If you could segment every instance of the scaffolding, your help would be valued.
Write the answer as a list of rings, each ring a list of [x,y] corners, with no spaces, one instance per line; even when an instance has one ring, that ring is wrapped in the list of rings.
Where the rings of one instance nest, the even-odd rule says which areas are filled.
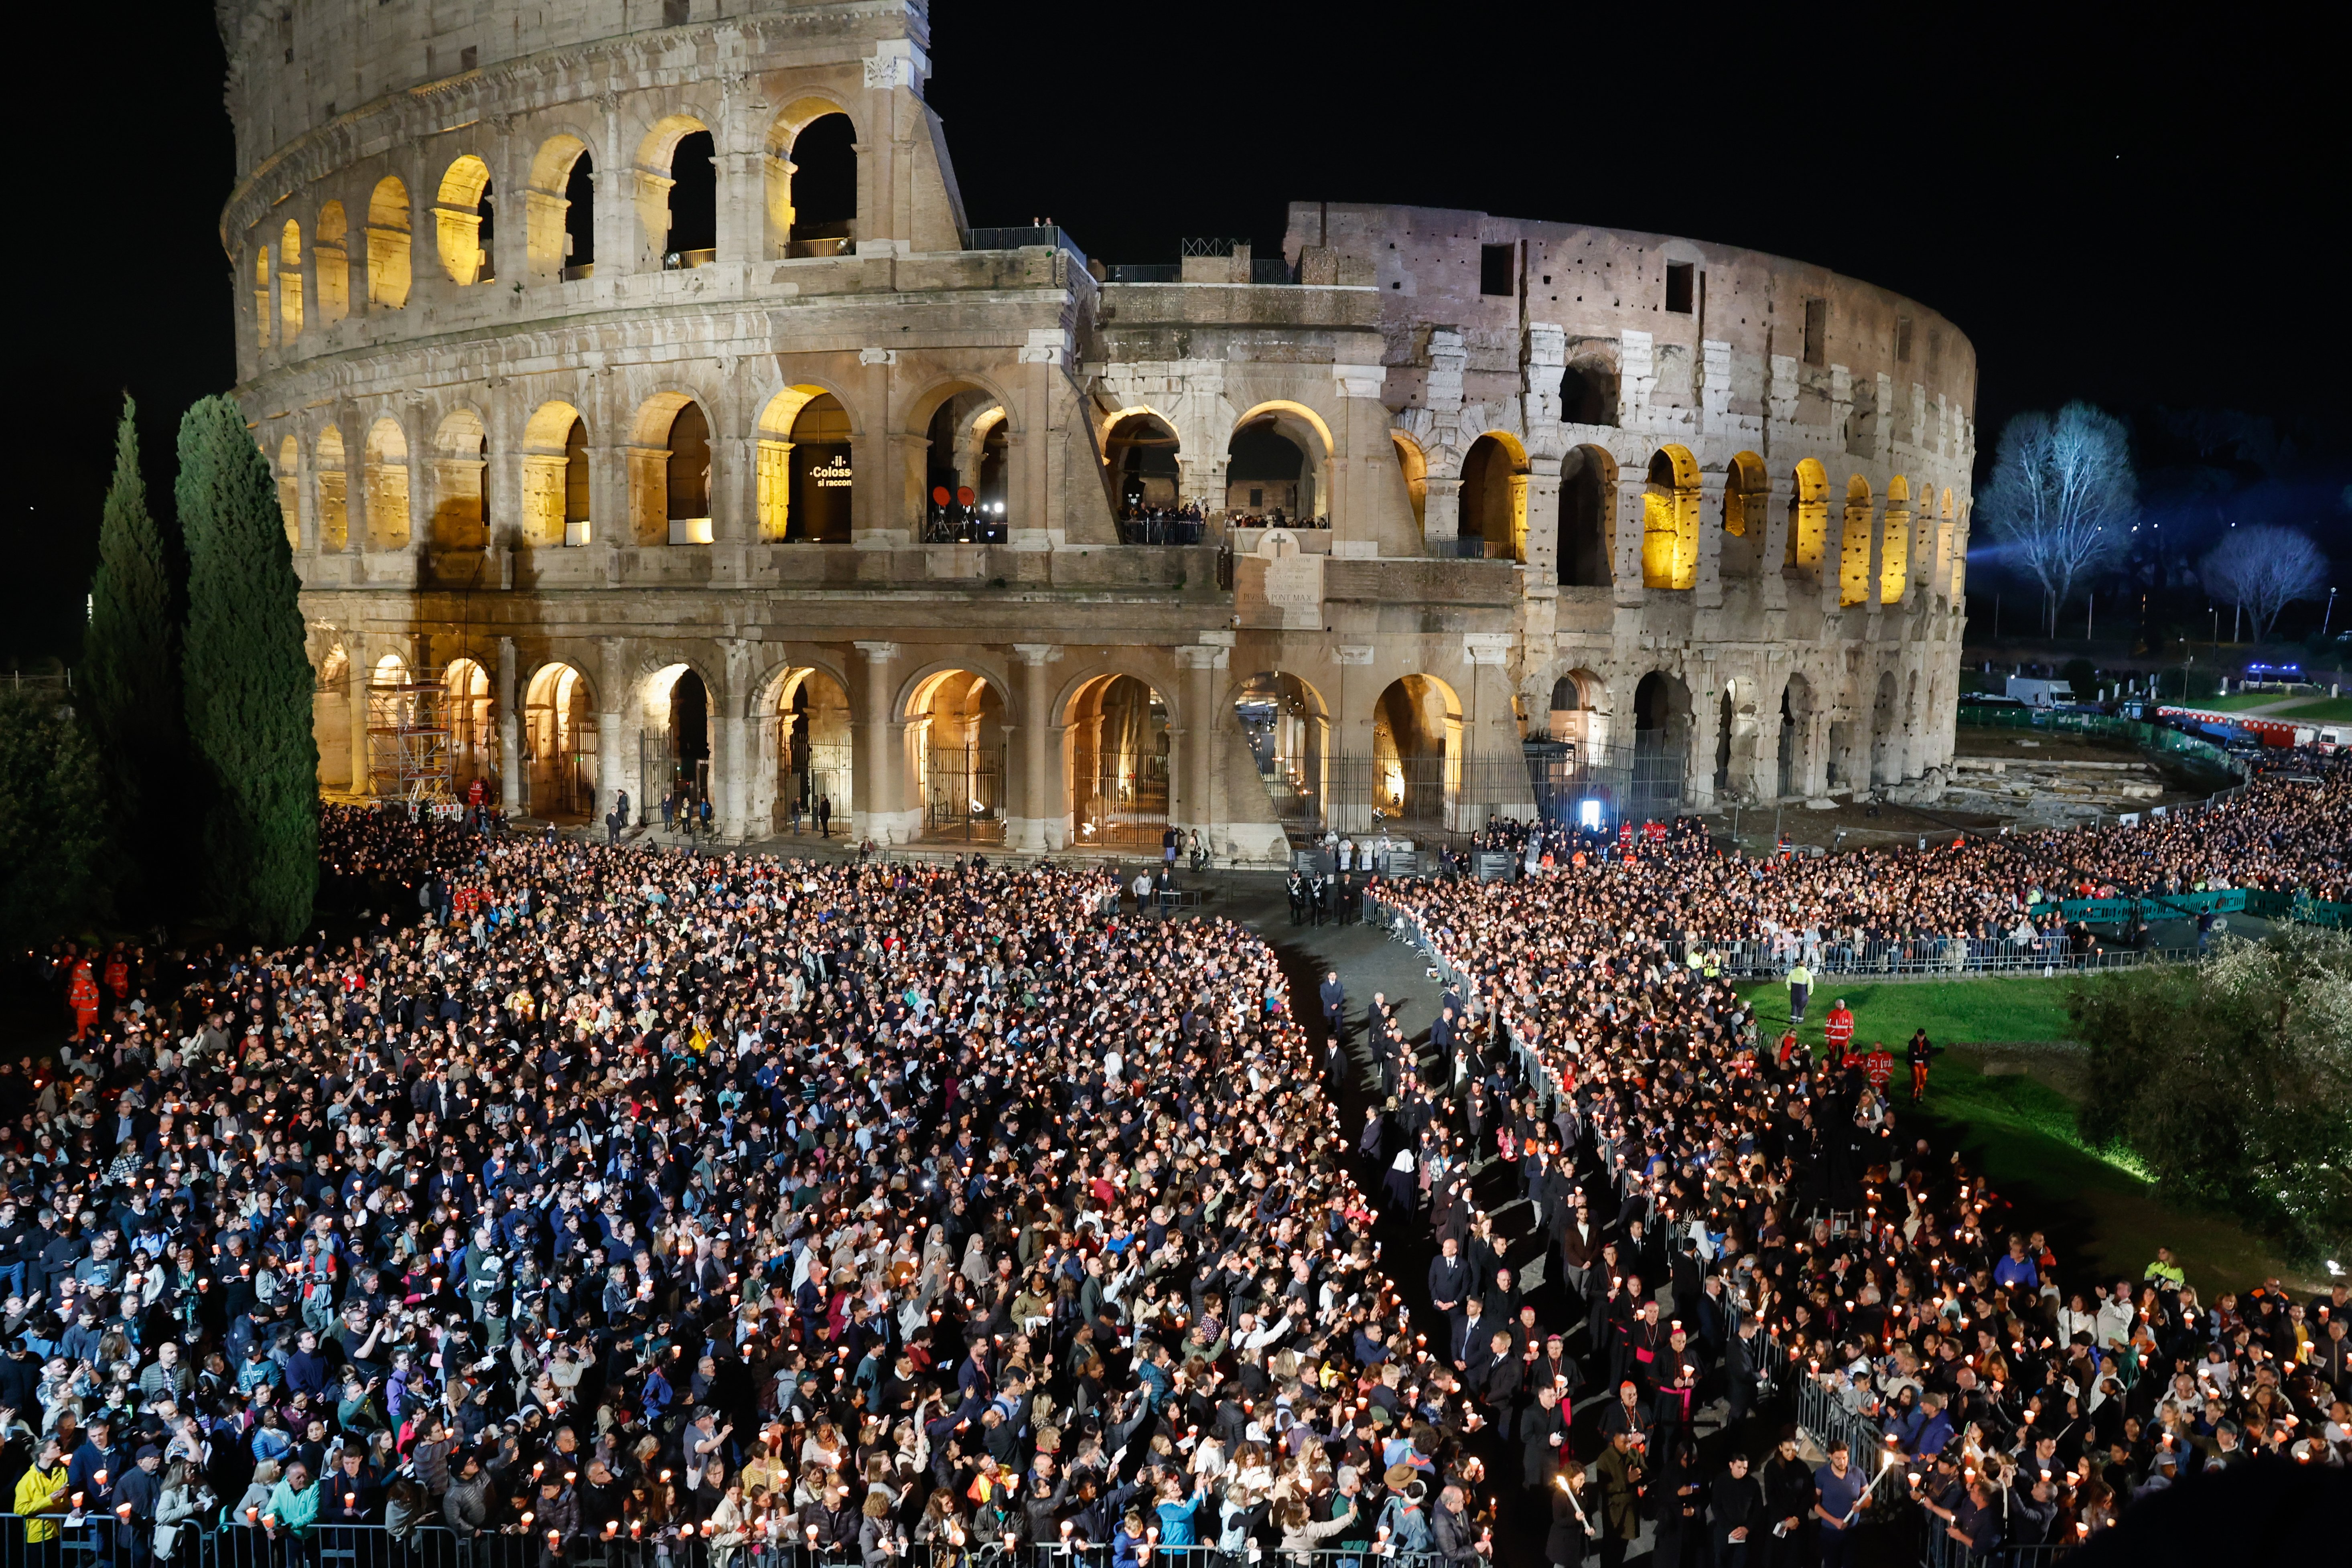
[[[380,669],[367,688],[368,795],[380,801],[401,801],[414,807],[455,805],[454,762],[445,670],[416,671]]]

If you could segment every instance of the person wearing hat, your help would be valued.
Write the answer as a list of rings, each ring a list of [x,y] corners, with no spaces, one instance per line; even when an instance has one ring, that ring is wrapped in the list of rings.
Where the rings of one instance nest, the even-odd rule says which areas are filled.
[[[1387,1543],[1399,1560],[1406,1560],[1430,1550],[1431,1528],[1424,1506],[1428,1486],[1409,1465],[1400,1463],[1389,1465],[1383,1473],[1383,1485],[1389,1495],[1375,1526],[1376,1538],[1384,1531]]]
[[[123,1506],[129,1506],[127,1542],[142,1545],[152,1537],[161,1489],[162,1450],[151,1443],[138,1447],[133,1465],[123,1476],[115,1489],[115,1506],[119,1518]],[[138,1562],[142,1555],[134,1551],[129,1561]]]

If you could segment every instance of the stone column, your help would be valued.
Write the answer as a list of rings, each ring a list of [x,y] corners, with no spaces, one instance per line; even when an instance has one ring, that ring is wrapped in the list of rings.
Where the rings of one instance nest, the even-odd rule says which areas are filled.
[[[1721,569],[1723,543],[1722,521],[1727,475],[1723,470],[1704,470],[1701,476],[1694,605],[1699,608],[1719,608],[1723,600]]]
[[[1785,468],[1770,475],[1764,502],[1765,513],[1759,547],[1762,553],[1759,568],[1763,606],[1769,611],[1784,611],[1787,605],[1787,584],[1782,574],[1790,525],[1790,510],[1794,493],[1792,476]],[[1754,532],[1758,525],[1751,519],[1750,531]]]
[[[751,646],[746,638],[720,638],[726,673],[724,697],[714,695],[714,805],[719,836],[732,841],[747,837],[751,763],[747,740],[748,724],[743,711],[745,689],[748,683]]]
[[[613,810],[619,792],[627,787],[623,730],[623,715],[625,704],[623,638],[607,637],[599,639],[600,655],[597,690],[600,710],[598,717],[598,796],[596,807],[599,816]],[[631,805],[633,818],[642,821],[646,803],[633,798]]]
[[[1460,801],[1465,813],[1457,826],[1463,831],[1483,826],[1488,807],[1503,816],[1528,819],[1536,814],[1532,785],[1525,767],[1507,667],[1515,638],[1509,633],[1473,633],[1464,636],[1464,651],[1469,678],[1462,754],[1465,767]]]
[[[1692,691],[1693,710],[1690,734],[1686,796],[1700,810],[1714,808],[1716,752],[1721,727],[1721,689],[1714,669],[1703,659],[1699,662],[1696,681],[1692,681],[1689,667],[1685,666],[1685,683],[1700,688]]]
[[[892,741],[898,731],[892,710],[891,668],[902,652],[896,642],[859,640],[855,645],[864,658],[866,673],[862,703],[853,698],[853,722],[859,744],[854,769],[851,833],[854,838],[873,837],[878,845],[905,841],[892,836],[894,827],[904,829],[913,825],[902,821],[901,803],[904,757],[892,755]]]
[[[1526,557],[1531,585],[1556,586],[1559,581],[1559,513],[1561,483],[1560,458],[1550,457],[1531,458],[1526,481]]]
[[[1207,843],[1214,826],[1213,784],[1217,728],[1217,671],[1228,650],[1221,647],[1196,644],[1177,648],[1178,664],[1185,670],[1184,724],[1181,739],[1183,750],[1183,826],[1199,828]]]
[[[1423,539],[1432,542],[1454,540],[1458,535],[1461,481],[1460,477],[1443,478],[1433,475],[1425,479]],[[1450,550],[1451,545],[1440,547]]]
[[[373,793],[370,768],[368,722],[368,689],[371,656],[365,633],[354,625],[347,637],[347,672],[351,757],[350,790],[355,795],[368,799]]]
[[[520,813],[522,803],[520,721],[517,683],[517,649],[513,637],[501,636],[499,639],[497,705],[501,809],[511,818]]]
[[[1645,490],[1637,475],[1629,480],[1622,475],[1613,495],[1614,503],[1612,561],[1612,601],[1619,607],[1636,608],[1643,605],[1645,587],[1643,554],[1644,518],[1643,508]]]
[[[1058,731],[1051,715],[1052,697],[1048,666],[1061,658],[1061,647],[1048,644],[1017,644],[1013,649],[1021,668],[1021,714],[1018,729],[1023,771],[1020,815],[1008,824],[1012,837],[1008,847],[1019,854],[1046,854],[1061,847],[1062,834],[1054,828],[1059,793],[1054,788],[1052,741]]]

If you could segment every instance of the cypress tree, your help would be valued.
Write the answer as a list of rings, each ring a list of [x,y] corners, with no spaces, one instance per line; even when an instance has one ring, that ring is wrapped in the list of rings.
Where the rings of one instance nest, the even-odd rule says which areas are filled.
[[[126,394],[118,431],[116,467],[102,511],[98,567],[94,575],[81,674],[85,712],[98,746],[127,871],[126,904],[156,901],[184,860],[172,820],[175,807],[189,799],[180,679],[179,610],[173,558],[163,531],[148,507],[135,426],[135,405]]]
[[[293,940],[309,924],[317,882],[317,752],[312,729],[312,673],[304,654],[304,626],[274,478],[234,400],[225,395],[200,400],[183,416],[175,497],[190,566],[184,670],[189,737],[211,791],[203,843],[213,907],[218,917],[280,942]]]

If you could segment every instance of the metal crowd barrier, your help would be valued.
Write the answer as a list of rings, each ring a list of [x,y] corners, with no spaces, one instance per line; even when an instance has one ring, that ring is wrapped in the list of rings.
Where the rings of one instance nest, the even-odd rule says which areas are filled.
[[[865,1568],[856,1543],[818,1544],[755,1531],[740,1545],[717,1546],[708,1537],[667,1532],[657,1541],[590,1531],[575,1535],[556,1552],[535,1532],[503,1530],[462,1534],[444,1524],[420,1524],[396,1534],[383,1524],[310,1524],[299,1531],[190,1521],[179,1526],[168,1557],[155,1552],[156,1526],[117,1517],[0,1514],[0,1568]],[[1230,1553],[1209,1544],[1173,1546],[1151,1542],[1137,1553],[1145,1568],[1440,1568],[1435,1552],[1402,1552],[1383,1539],[1368,1548],[1324,1547],[1293,1552],[1265,1551],[1255,1545]],[[892,1568],[1113,1568],[1114,1547],[1080,1542],[999,1540],[960,1542],[912,1542],[886,1554]],[[1377,1529],[1377,1512],[1367,1510],[1353,1528],[1369,1536]]]
[[[2073,973],[2191,959],[2197,955],[2195,948],[2125,948],[2076,951],[2063,935],[2029,942],[1935,936],[1822,943],[1795,948],[1761,938],[1724,942],[1677,941],[1666,944],[1675,961],[1686,963],[1694,951],[1704,960],[1714,954],[1717,973],[1739,979],[1776,978],[1786,973],[1801,953],[1815,974],[1867,977],[1925,976],[1997,973]]]

